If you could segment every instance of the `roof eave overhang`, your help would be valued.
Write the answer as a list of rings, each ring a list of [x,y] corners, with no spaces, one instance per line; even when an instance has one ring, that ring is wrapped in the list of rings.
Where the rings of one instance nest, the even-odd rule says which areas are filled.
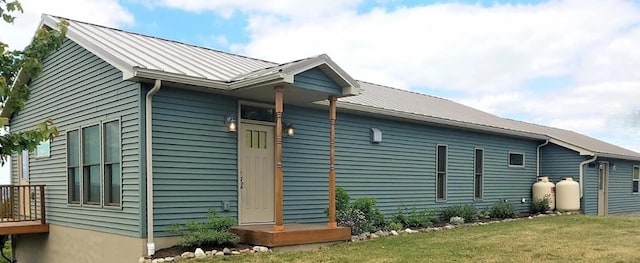
[[[640,161],[640,156],[633,156],[616,154],[608,153],[603,153],[598,152],[594,153],[596,156],[604,158],[619,159],[625,160]]]
[[[546,140],[550,138],[546,135],[512,130],[489,126],[470,123],[434,117],[417,114],[398,111],[345,102],[338,101],[337,105],[339,108],[361,112],[371,113],[412,120],[436,124],[446,126],[456,127],[471,130],[508,135],[516,137],[519,137],[537,140]],[[321,104],[326,102],[317,102]]]
[[[551,138],[550,137],[549,142],[577,152],[580,154],[578,155],[584,155],[591,156],[595,155],[595,152],[589,150],[566,142],[555,138]]]
[[[272,84],[276,85],[277,84],[289,84],[293,83],[293,77],[292,75],[280,72],[273,72],[265,75],[254,78],[245,79],[239,80],[229,83],[229,90],[245,89],[250,88]]]
[[[178,83],[188,85],[224,90],[230,89],[228,83],[215,80],[205,79],[198,77],[194,77],[180,74],[168,73],[163,71],[159,71],[141,68],[134,67],[130,75],[126,75],[123,71],[123,78],[126,80],[135,80],[144,79],[155,80],[159,80]]]

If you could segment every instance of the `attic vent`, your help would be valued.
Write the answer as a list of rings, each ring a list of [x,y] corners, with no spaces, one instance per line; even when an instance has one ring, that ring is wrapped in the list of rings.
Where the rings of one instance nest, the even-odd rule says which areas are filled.
[[[379,129],[375,128],[370,128],[370,139],[371,143],[378,143],[382,142],[382,133]]]

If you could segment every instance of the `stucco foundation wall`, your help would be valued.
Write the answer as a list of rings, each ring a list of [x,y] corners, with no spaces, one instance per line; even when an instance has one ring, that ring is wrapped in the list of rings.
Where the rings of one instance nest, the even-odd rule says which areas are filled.
[[[137,238],[67,227],[51,225],[49,234],[41,234],[19,235],[16,239],[16,248],[15,253],[17,262],[24,263],[35,263],[39,262],[56,263],[61,263],[80,262],[84,263],[103,262],[137,262],[139,258],[146,253],[146,239]]]

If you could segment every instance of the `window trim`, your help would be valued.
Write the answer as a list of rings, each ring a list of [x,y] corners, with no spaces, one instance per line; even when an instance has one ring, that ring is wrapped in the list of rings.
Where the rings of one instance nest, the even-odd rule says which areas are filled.
[[[107,208],[118,209],[122,209],[123,205],[123,200],[122,202],[123,194],[123,166],[122,162],[123,148],[123,143],[122,136],[123,138],[122,123],[121,118],[114,119],[105,120],[101,122],[101,132],[104,132],[104,124],[112,122],[117,122],[119,130],[118,136],[119,136],[118,144],[119,148],[119,157],[120,187],[119,195],[120,195],[118,203],[106,203],[104,195],[105,189],[105,185],[101,187],[103,194],[101,202],[103,207]],[[101,142],[103,145],[101,153],[102,157],[101,158],[101,172],[102,176],[101,181],[104,184],[104,168],[106,164],[105,153],[106,147],[104,147],[104,140],[105,136],[103,134]]]
[[[508,154],[507,159],[508,167],[511,168],[525,168],[526,166],[526,156],[524,152],[515,152],[509,151]],[[522,155],[522,165],[512,165],[511,162],[511,155],[514,154]]]
[[[79,158],[80,166],[80,174],[81,190],[80,194],[81,198],[81,206],[100,208],[102,207],[102,183],[100,189],[100,199],[97,203],[91,202],[93,203],[85,202],[85,196],[84,189],[85,191],[84,179],[85,175],[84,174],[84,151],[83,153],[84,146],[83,129],[95,126],[98,126],[98,131],[99,141],[102,141],[101,121],[99,122],[80,126],[79,130],[80,144]],[[102,161],[102,154],[100,154],[100,159],[97,167],[101,167]],[[101,168],[99,171],[99,181],[102,182],[102,173]],[[101,148],[102,151],[102,142],[100,144]]]
[[[444,144],[438,144],[436,145],[435,158],[435,198],[436,202],[446,202],[448,198],[448,164],[449,166],[448,157],[448,145]],[[440,172],[438,170],[439,152],[439,148],[441,147],[445,147],[445,151],[444,184],[444,188],[443,195],[444,193],[444,198],[439,198],[438,195],[438,177]]]
[[[474,148],[474,158],[474,168],[473,179],[474,183],[473,188],[474,196],[473,194],[473,199],[479,201],[484,199],[484,186],[485,164],[485,150],[482,148],[475,147],[477,148]],[[482,171],[480,174],[481,179],[480,186],[480,197],[478,197],[476,190],[476,185],[477,181],[476,180],[478,173],[476,169],[477,165],[477,151],[481,151],[482,153],[482,159],[481,161]]]
[[[65,158],[66,176],[67,206],[81,206],[82,202],[82,186],[80,183],[79,192],[79,199],[77,202],[73,202],[70,197],[69,188],[69,133],[73,131],[78,132],[78,154],[81,150],[80,137],[80,128],[70,129],[65,132]],[[78,170],[80,174],[81,164],[79,158],[78,163]],[[81,179],[81,173],[78,178]]]
[[[35,150],[34,151],[34,158],[39,159],[43,159],[52,157],[51,156],[51,139],[47,139],[39,143]],[[38,148],[40,148],[44,143],[48,143],[49,145],[48,151],[43,155],[39,155],[38,152]]]
[[[111,118],[98,121],[84,123],[78,126],[68,129],[65,133],[65,152],[66,178],[67,206],[72,207],[82,207],[90,209],[96,209],[98,208],[102,210],[108,209],[113,210],[123,210],[123,184],[124,180],[122,163],[123,159],[122,155],[123,149],[123,135],[122,120],[121,116],[116,118]],[[119,127],[119,148],[120,154],[119,158],[120,164],[120,201],[118,205],[105,205],[104,190],[105,190],[104,179],[104,130],[103,128],[105,123],[113,122],[117,120]],[[100,199],[98,203],[84,203],[84,173],[83,168],[84,164],[83,151],[83,143],[82,129],[93,126],[99,126],[100,158],[99,168],[100,174],[99,178],[100,182]],[[68,145],[68,133],[72,131],[78,131],[78,152],[79,164],[78,168],[79,172],[80,186],[79,193],[80,197],[78,202],[71,202],[69,192],[69,175],[68,170],[69,166]]]
[[[640,194],[640,177],[639,179],[635,179],[634,177],[634,173],[637,168],[639,175],[640,173],[640,165],[635,165],[633,166],[632,167],[632,184],[631,191],[632,189],[632,194],[636,195]],[[633,184],[637,181],[639,185],[638,190],[639,191],[635,192],[633,190]]]

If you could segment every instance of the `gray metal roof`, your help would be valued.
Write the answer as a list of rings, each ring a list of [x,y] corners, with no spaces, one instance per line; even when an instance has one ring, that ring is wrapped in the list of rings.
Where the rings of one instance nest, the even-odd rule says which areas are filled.
[[[503,118],[445,99],[414,92],[383,86],[361,81],[360,85],[363,90],[360,96],[340,98],[338,105],[348,109],[373,112],[404,118],[420,120],[472,129],[482,130],[541,139],[548,139],[552,142],[576,151],[583,155],[598,155],[603,157],[622,158],[640,160],[640,153],[635,152],[600,140],[571,131]]]
[[[53,28],[61,18],[69,21],[68,37],[122,71],[124,79],[145,78],[154,78],[192,85],[230,90],[269,80],[276,79],[293,83],[293,76],[302,71],[318,66],[329,75],[348,88],[348,95],[358,95],[339,99],[338,107],[348,110],[353,110],[464,128],[512,135],[550,141],[576,151],[583,155],[591,155],[640,160],[640,154],[575,132],[502,118],[446,99],[360,81],[355,81],[326,55],[317,56],[280,64],[144,35],[48,15],[43,15],[42,24]],[[8,115],[3,109],[2,116]]]

